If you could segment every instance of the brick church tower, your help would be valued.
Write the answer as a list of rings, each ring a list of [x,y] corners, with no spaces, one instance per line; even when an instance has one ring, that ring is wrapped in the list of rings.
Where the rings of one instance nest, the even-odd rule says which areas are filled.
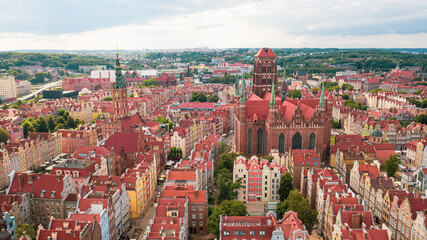
[[[123,77],[121,72],[122,68],[121,69],[118,53],[117,51],[116,65],[115,69],[116,71],[115,76],[116,74],[116,80],[114,84],[113,85],[112,93],[113,97],[114,117],[115,120],[128,116],[129,112],[128,112],[127,89],[126,82]]]
[[[271,92],[272,81],[276,87],[275,91],[277,92],[277,64],[276,60],[277,56],[270,48],[261,48],[255,55],[254,69],[253,80],[253,93],[254,93],[261,98],[263,98],[266,92]]]
[[[253,92],[250,96],[246,96],[243,82],[240,92],[240,103],[238,103],[235,118],[235,136],[236,152],[241,152],[247,155],[257,154],[258,155],[267,155],[274,150],[283,155],[293,149],[311,149],[320,155],[324,161],[329,149],[331,132],[332,106],[333,98],[330,93],[325,97],[324,86],[322,88],[320,99],[297,99],[287,98],[288,87],[286,82],[282,82],[281,91],[278,91],[277,82],[277,66],[275,53],[270,48],[261,48],[255,56],[253,80],[252,88]]]

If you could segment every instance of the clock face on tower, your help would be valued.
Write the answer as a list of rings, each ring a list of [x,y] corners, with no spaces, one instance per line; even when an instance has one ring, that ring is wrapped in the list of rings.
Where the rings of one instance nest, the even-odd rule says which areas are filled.
[[[126,92],[123,92],[122,95],[125,99],[126,97]]]
[[[119,94],[120,93],[116,92],[115,91],[114,96],[117,100],[119,98]]]

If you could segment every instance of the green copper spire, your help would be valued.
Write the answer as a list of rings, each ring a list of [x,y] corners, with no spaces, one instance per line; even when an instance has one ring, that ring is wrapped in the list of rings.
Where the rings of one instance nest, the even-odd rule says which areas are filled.
[[[123,78],[122,73],[122,66],[121,68],[119,58],[118,51],[117,49],[116,67],[115,65],[116,73],[115,72],[116,77],[116,80],[114,86],[114,88],[126,88],[126,84]]]
[[[320,107],[324,107],[326,106],[325,102],[324,87],[324,82],[322,85],[320,100],[318,106]]]
[[[271,97],[269,106],[271,107],[269,108],[274,108],[276,107],[275,94],[275,89],[274,80],[273,78],[272,84]]]
[[[236,76],[235,89],[235,96],[239,96],[239,75]]]
[[[245,84],[245,80],[242,74],[241,92],[240,90],[240,103],[245,103],[246,99],[245,94],[246,89]]]

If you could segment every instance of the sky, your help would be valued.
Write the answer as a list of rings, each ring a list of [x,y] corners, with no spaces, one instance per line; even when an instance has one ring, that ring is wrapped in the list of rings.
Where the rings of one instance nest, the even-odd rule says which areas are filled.
[[[154,49],[172,49],[206,47],[211,48],[256,48],[260,47],[293,48],[427,48],[427,0],[243,0],[12,0],[0,0],[0,51],[53,49],[60,50],[113,50],[118,45],[120,49],[127,50]]]

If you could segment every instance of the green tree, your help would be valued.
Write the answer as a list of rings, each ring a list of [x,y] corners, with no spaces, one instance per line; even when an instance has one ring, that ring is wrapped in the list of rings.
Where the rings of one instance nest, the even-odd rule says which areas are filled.
[[[6,144],[10,137],[9,133],[4,129],[2,128],[0,128],[0,142],[1,142],[5,144]]]
[[[168,124],[168,129],[169,131],[172,130],[173,126],[173,123],[166,118],[162,117],[163,116],[158,116],[156,120],[158,122],[162,124]]]
[[[192,96],[190,100],[192,102],[205,102],[207,101],[207,97],[206,94],[205,94],[201,92],[193,92]]]
[[[389,158],[386,162],[386,163],[385,167],[386,171],[388,177],[393,177],[399,168],[399,165],[401,162],[397,154],[394,154],[389,157]]]
[[[313,228],[313,227],[317,222],[317,211],[310,208],[310,204],[308,198],[303,198],[301,194],[296,190],[292,190],[287,199],[282,202],[278,204],[276,211],[279,219],[283,218],[285,212],[289,211],[293,211],[297,213],[298,217],[306,227],[307,230],[310,234]]]
[[[280,185],[278,192],[280,197],[280,201],[282,201],[288,198],[289,194],[294,188],[292,175],[288,172],[287,172],[281,176]]]
[[[350,98],[348,94],[345,94],[341,96],[344,100],[349,100],[349,98]]]
[[[341,119],[338,121],[336,121],[332,120],[332,126],[337,129],[341,129],[342,125],[341,126],[342,122],[341,124]]]
[[[183,153],[181,148],[173,147],[172,147],[170,152],[168,154],[168,160],[178,161],[183,158]]]
[[[59,108],[58,115],[59,116],[65,117],[64,116],[66,111],[65,110],[61,108],[60,110]]]
[[[48,130],[48,125],[44,117],[42,116],[40,117],[36,120],[36,130],[39,132],[48,132],[49,128]]]
[[[343,89],[341,90],[346,90],[350,91],[354,90],[354,87],[352,85],[345,83],[344,83],[341,88]]]
[[[65,126],[65,120],[63,116],[58,116],[56,120],[56,125],[59,124],[64,124]]]
[[[25,234],[33,239],[37,238],[36,237],[36,231],[33,224],[29,224],[25,223],[17,227],[14,233],[15,233],[14,238],[16,240],[20,238],[24,233],[25,231]]]
[[[2,110],[5,110],[9,108],[10,107],[6,104],[3,104],[2,106]]]
[[[427,114],[421,114],[417,116],[416,117],[415,121],[423,124],[427,124]]]
[[[76,125],[74,119],[70,116],[68,116],[65,126],[69,129],[72,129],[76,127]]]
[[[108,96],[106,97],[105,98],[104,96],[103,101],[111,101],[114,99],[112,97]]]
[[[220,156],[224,153],[227,154],[231,152],[232,148],[232,146],[224,142],[221,142],[218,148],[218,153]]]
[[[235,182],[233,182],[232,172],[228,169],[222,168],[224,169],[219,170],[219,171],[215,179],[215,183],[217,187],[218,191],[217,202],[220,203],[226,200],[232,200],[237,198],[238,192],[236,191],[235,190],[241,187],[241,179],[239,179]]]
[[[289,97],[292,98],[296,98],[300,99],[302,96],[301,91],[297,90],[292,90],[290,91],[289,92]]]
[[[55,128],[54,131],[56,131],[60,129],[66,129],[65,125],[62,123],[58,123]]]
[[[28,132],[36,132],[36,130],[32,123],[30,121],[26,120],[24,120],[21,124],[21,126],[23,130],[24,138],[27,138],[28,136]]]
[[[311,90],[313,94],[317,94],[320,89],[319,87],[313,87]]]
[[[234,201],[226,200],[219,205],[213,209],[212,213],[208,218],[207,223],[208,227],[208,231],[211,233],[218,234],[219,230],[220,216],[243,216],[247,215],[247,209],[243,202],[238,201]]]
[[[55,125],[56,125],[54,120],[52,116],[50,114],[47,119],[47,124],[49,131],[54,131],[55,127]]]
[[[207,102],[215,102],[215,103],[219,101],[219,97],[216,95],[209,95],[207,98]]]

